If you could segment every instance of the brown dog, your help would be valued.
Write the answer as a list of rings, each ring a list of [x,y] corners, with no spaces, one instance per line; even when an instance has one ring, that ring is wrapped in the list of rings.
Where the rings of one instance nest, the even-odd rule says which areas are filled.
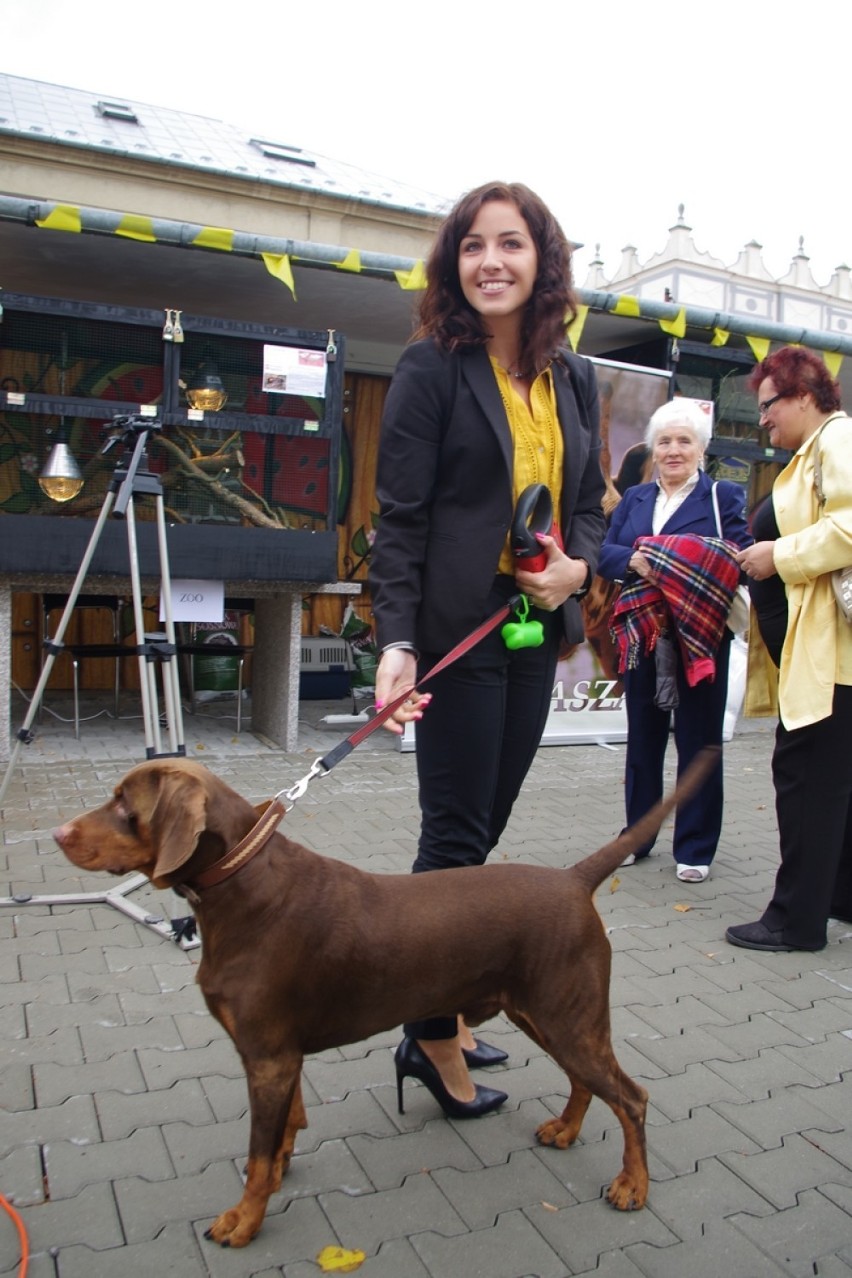
[[[633,849],[646,841],[685,791],[684,785],[626,834],[567,870],[506,864],[458,869],[443,874],[373,875],[311,852],[279,834],[244,842],[257,820],[257,810],[203,766],[181,758],[145,762],[128,772],[108,803],[59,827],[53,835],[68,858],[81,868],[122,875],[141,870],[157,887],[184,886],[194,903],[203,943],[198,980],[208,1007],[232,1038],[246,1069],[252,1123],[246,1185],[241,1202],[218,1217],[206,1234],[224,1246],[243,1247],[260,1230],[267,1204],[288,1167],[297,1130],[307,1125],[299,1084],[303,1055],[360,1040],[408,1021],[460,1012],[474,1026],[502,1011],[565,1069],[572,1088],[564,1113],[538,1127],[538,1141],[564,1149],[576,1139],[593,1094],[607,1103],[621,1122],[625,1141],[623,1168],[609,1187],[607,1199],[620,1210],[641,1208],[649,1191],[644,1129],[647,1093],[621,1070],[612,1052],[608,1001],[611,951],[591,895]],[[236,847],[239,872],[208,887],[203,877]]]

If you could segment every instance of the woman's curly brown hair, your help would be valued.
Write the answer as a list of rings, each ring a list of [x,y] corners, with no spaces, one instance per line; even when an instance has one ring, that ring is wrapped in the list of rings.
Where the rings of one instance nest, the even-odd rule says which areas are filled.
[[[818,409],[823,412],[831,412],[841,408],[840,384],[832,378],[823,360],[812,352],[800,347],[786,346],[773,353],[756,365],[749,377],[747,384],[749,389],[756,392],[763,381],[768,378],[772,379],[777,393],[786,398],[792,398],[810,393]]]
[[[419,326],[413,340],[431,335],[445,350],[484,345],[490,335],[481,316],[466,301],[459,282],[458,262],[461,240],[467,235],[483,203],[503,200],[515,205],[526,222],[537,250],[538,266],[535,283],[522,320],[519,366],[530,377],[543,370],[565,340],[565,330],[577,314],[577,300],[572,288],[571,247],[555,217],[538,196],[523,184],[490,182],[467,193],[456,204],[440,227],[426,264],[427,286],[419,307]]]

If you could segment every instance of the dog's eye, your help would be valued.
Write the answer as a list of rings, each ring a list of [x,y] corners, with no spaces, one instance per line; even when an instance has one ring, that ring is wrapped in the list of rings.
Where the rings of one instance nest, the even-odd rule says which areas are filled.
[[[116,814],[120,820],[125,821],[131,828],[135,828],[138,823],[138,819],[135,813],[128,809],[124,801],[119,796],[116,806]]]

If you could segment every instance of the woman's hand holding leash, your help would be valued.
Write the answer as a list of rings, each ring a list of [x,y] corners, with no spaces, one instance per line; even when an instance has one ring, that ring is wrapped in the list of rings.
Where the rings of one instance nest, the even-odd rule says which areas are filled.
[[[413,689],[416,682],[416,655],[412,650],[401,648],[392,648],[382,654],[377,668],[375,706],[379,710],[400,695],[407,689]],[[422,713],[431,700],[431,694],[411,691],[411,695],[381,726],[398,735],[403,734],[405,722],[420,720]]]
[[[565,554],[554,537],[543,533],[535,533],[536,539],[547,556],[545,567],[537,572],[528,572],[521,567],[523,560],[518,559],[515,574],[517,586],[528,598],[531,604],[545,611],[554,611],[571,596],[584,587],[588,573],[588,566],[584,560],[571,558]]]

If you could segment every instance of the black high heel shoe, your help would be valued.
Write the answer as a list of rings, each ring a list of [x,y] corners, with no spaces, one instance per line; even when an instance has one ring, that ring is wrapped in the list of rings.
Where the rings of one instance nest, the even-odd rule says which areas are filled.
[[[499,1064],[508,1059],[508,1053],[475,1038],[475,1049],[461,1049],[467,1065],[472,1068],[484,1068]]]
[[[396,1050],[394,1058],[397,1080],[398,1109],[400,1114],[404,1113],[403,1102],[403,1081],[405,1077],[413,1077],[421,1081],[430,1092],[448,1117],[459,1118],[475,1118],[495,1110],[507,1100],[507,1093],[477,1085],[475,1098],[469,1102],[459,1101],[448,1092],[437,1069],[420,1048],[416,1040],[405,1037]]]

